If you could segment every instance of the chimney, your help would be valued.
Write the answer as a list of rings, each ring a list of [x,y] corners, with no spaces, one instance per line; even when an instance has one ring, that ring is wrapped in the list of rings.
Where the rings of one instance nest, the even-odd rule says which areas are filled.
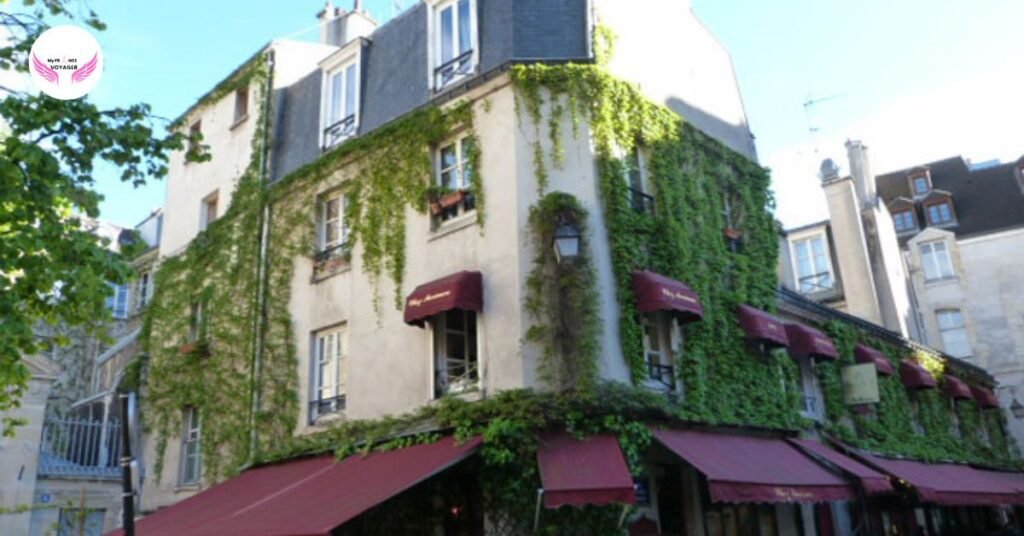
[[[846,145],[851,175],[855,184],[858,199],[861,209],[877,206],[878,201],[876,191],[875,177],[871,172],[868,154],[868,148],[859,140],[847,140]]]
[[[344,11],[334,5],[333,0],[326,0],[325,8],[317,14],[320,25],[320,44],[337,44],[338,20],[337,20]]]
[[[377,22],[363,9],[361,0],[353,0],[353,10],[348,12],[334,6],[332,0],[328,0],[326,8],[317,15],[321,23],[320,30],[321,44],[336,46],[343,46],[354,39],[370,35],[377,28]]]

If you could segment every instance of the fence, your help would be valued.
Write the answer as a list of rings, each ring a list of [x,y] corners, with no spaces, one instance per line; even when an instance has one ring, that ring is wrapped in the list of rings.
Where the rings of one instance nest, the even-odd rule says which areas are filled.
[[[120,476],[120,422],[116,419],[103,421],[72,417],[63,419],[51,419],[44,423],[40,448],[39,475],[44,476],[60,476],[102,478],[116,478]]]

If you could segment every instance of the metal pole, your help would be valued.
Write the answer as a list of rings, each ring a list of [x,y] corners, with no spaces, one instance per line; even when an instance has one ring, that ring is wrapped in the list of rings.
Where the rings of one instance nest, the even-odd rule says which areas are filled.
[[[132,460],[129,424],[129,406],[130,394],[120,394],[121,412],[121,431],[122,449],[120,461],[122,469],[123,529],[125,536],[135,536],[134,523],[134,493],[132,483],[131,464]]]

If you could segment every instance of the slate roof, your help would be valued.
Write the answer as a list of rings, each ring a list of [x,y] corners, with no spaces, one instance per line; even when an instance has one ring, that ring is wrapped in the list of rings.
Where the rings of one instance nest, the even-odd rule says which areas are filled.
[[[959,156],[876,176],[877,193],[886,205],[899,197],[913,198],[908,180],[909,174],[924,167],[930,170],[933,190],[947,190],[952,196],[958,225],[949,228],[959,239],[1016,228],[1024,227],[1024,188],[1018,169],[1021,161],[983,168],[972,171],[965,160]],[[924,215],[918,203],[918,222],[923,225]],[[907,237],[902,237],[901,243],[905,241]]]

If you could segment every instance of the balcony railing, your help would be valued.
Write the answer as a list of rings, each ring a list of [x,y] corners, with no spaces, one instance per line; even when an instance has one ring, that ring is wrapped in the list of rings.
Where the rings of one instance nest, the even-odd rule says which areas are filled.
[[[40,447],[39,474],[43,476],[56,476],[94,478],[118,478],[121,474],[119,463],[120,451],[120,422],[115,419],[106,422],[95,420],[74,418],[48,420],[44,423]]]
[[[474,50],[469,50],[441,65],[434,70],[435,80],[435,89],[440,90],[457,78],[468,74],[472,71],[473,65],[472,59],[474,54]]]
[[[832,290],[834,285],[831,272],[822,272],[798,278],[798,283],[799,289],[801,293],[808,294]]]
[[[314,422],[320,416],[332,413],[336,413],[342,411],[346,408],[346,395],[342,394],[334,397],[314,400],[310,402],[310,422]]]
[[[324,129],[324,149],[325,151],[346,138],[350,137],[356,133],[356,128],[355,115],[352,114],[329,126]]]
[[[348,256],[349,252],[349,245],[347,241],[318,252],[314,256],[313,261],[319,263],[335,258]]]
[[[477,388],[479,380],[478,370],[478,366],[476,362],[461,360],[448,359],[446,363],[446,370],[438,371],[436,377],[436,390],[439,395],[450,394],[456,394],[471,391]]]
[[[675,372],[673,366],[650,362],[647,363],[649,379],[656,382],[667,390],[675,390]]]
[[[803,408],[802,413],[806,416],[819,420],[822,415],[822,407],[819,398],[815,396],[804,395],[802,398],[803,400]]]
[[[630,202],[633,209],[637,212],[653,215],[655,210],[655,198],[652,196],[640,190],[633,188],[628,188],[630,195]]]

